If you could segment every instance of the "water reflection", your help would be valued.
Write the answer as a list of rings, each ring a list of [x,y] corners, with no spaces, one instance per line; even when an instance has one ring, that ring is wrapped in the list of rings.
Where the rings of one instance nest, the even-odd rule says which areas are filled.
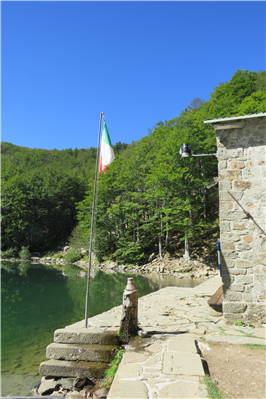
[[[1,385],[1,396],[27,396],[32,387],[38,385],[41,378],[38,374],[39,364],[45,360],[45,347],[53,341],[53,331],[83,319],[84,315],[87,274],[78,268],[70,265],[66,265],[57,269],[42,265],[31,264],[27,262],[15,263],[2,261],[1,268],[1,371],[2,378]],[[117,273],[109,274],[97,271],[91,281],[90,288],[89,317],[101,313],[121,304],[123,291],[126,285],[127,277],[133,275]],[[148,276],[134,275],[134,281],[139,293],[139,297],[146,295],[165,286],[181,284],[187,287],[185,279],[181,280],[154,275]],[[189,280],[190,284],[195,282]]]

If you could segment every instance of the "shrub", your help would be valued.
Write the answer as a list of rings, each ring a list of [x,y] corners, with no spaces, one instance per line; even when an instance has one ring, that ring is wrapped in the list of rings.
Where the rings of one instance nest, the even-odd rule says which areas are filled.
[[[14,258],[16,256],[17,252],[17,248],[9,248],[9,249],[5,251],[1,251],[1,258],[4,259]]]
[[[81,255],[79,255],[77,251],[73,249],[69,249],[65,255],[64,258],[65,261],[70,262],[72,263],[77,261],[81,259]]]
[[[21,251],[19,253],[19,257],[22,259],[29,259],[31,258],[31,254],[28,248],[30,247],[26,247],[22,246]]]

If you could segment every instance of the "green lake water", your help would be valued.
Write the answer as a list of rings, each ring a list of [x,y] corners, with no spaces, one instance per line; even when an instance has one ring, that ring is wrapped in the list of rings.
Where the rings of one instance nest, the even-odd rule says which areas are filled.
[[[58,269],[42,265],[35,265],[28,263],[14,263],[2,261],[1,268],[1,396],[30,396],[30,390],[40,383],[41,377],[38,373],[39,365],[42,361],[46,360],[45,355],[46,346],[53,342],[53,332],[57,329],[84,319],[85,300],[87,276],[85,272],[73,266],[67,265],[62,269]],[[132,276],[140,297],[169,285],[192,287],[198,285],[200,281],[189,279],[180,279],[153,275],[149,277],[139,275],[115,273],[109,274],[98,271],[91,281],[90,286],[89,317],[106,311],[122,303],[122,294],[127,282],[127,277]]]

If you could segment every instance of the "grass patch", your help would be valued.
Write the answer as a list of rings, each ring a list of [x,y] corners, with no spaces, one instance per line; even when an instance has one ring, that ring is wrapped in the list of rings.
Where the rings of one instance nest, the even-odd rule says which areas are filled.
[[[213,382],[210,376],[206,375],[203,378],[203,382],[206,384],[207,388],[208,395],[210,399],[224,399],[224,397],[217,387]]]
[[[218,327],[220,330],[222,335],[226,335],[225,331],[227,331],[225,329],[219,326]]]
[[[255,336],[256,335],[252,335],[255,333],[247,333],[241,330],[237,329],[235,330],[238,331],[245,335],[247,337],[255,338],[262,339],[263,339],[263,338]]]
[[[244,346],[250,349],[255,350],[259,349],[263,350],[266,350],[266,345],[254,344],[241,344]]]
[[[110,364],[110,367],[105,371],[103,379],[101,380],[100,381],[97,388],[110,388],[116,373],[119,365],[122,359],[125,352],[125,349],[120,348],[113,359]]]

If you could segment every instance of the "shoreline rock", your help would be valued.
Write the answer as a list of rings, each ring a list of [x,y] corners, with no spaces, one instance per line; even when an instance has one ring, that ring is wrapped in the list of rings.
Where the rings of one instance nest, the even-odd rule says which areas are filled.
[[[107,273],[124,273],[129,272],[135,274],[140,274],[144,275],[153,274],[165,276],[173,276],[181,279],[186,278],[206,279],[219,273],[218,266],[214,261],[201,259],[191,259],[187,262],[183,257],[179,258],[174,258],[166,257],[162,260],[157,257],[151,257],[151,261],[143,265],[121,265],[111,261],[106,261],[100,264],[94,259],[92,261],[91,267],[93,271],[101,270]],[[0,259],[1,261],[20,262],[29,262],[33,264],[44,264],[48,266],[59,265],[63,266],[66,265],[73,265],[85,270],[88,269],[89,263],[85,261],[81,260],[71,263],[72,262],[67,262],[63,259],[57,259],[52,256],[48,257],[41,257],[35,256],[28,260],[23,260],[15,258],[7,259]]]

